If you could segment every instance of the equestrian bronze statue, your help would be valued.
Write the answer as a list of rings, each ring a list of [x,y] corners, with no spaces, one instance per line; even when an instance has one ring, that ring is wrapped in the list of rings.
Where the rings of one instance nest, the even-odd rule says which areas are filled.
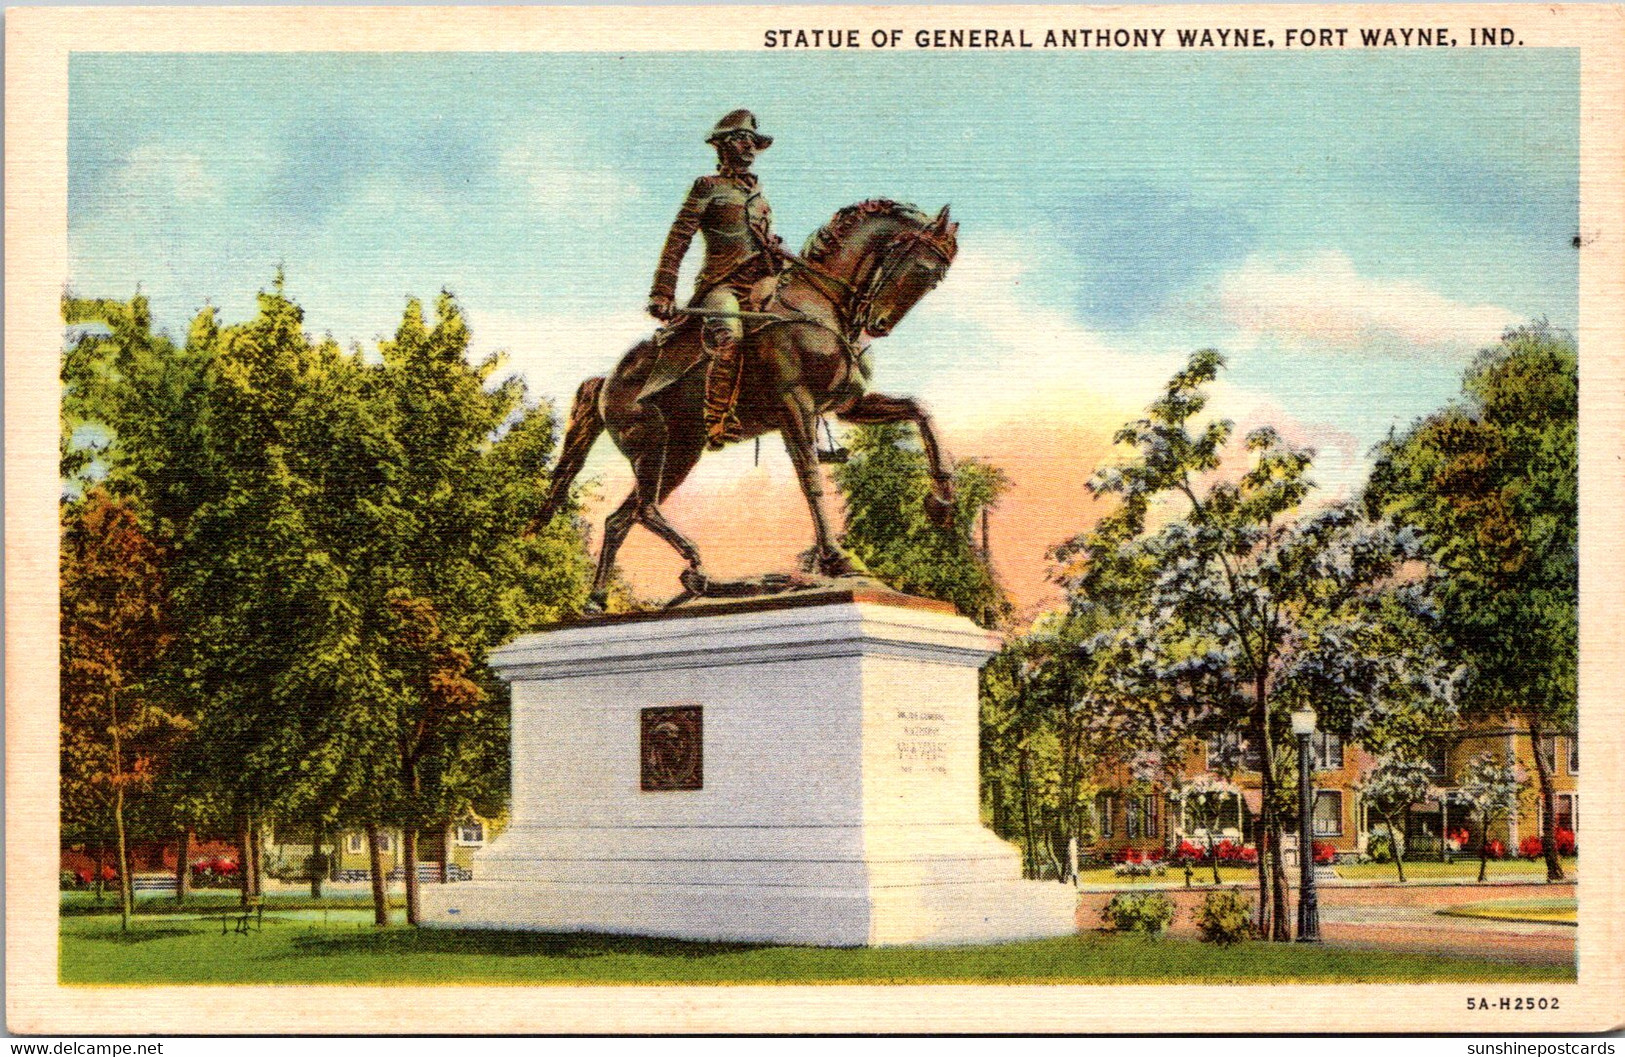
[[[869,340],[887,335],[916,303],[943,279],[957,252],[957,228],[945,206],[935,218],[907,204],[873,199],[843,209],[808,240],[800,257],[783,250],[761,222],[749,224],[771,266],[747,286],[702,270],[697,303],[670,312],[674,322],[627,352],[610,374],[584,380],[574,396],[558,465],[536,525],[546,525],[560,509],[594,442],[604,429],[633,467],[636,485],[606,519],[590,604],[601,609],[617,552],[634,524],[640,524],[671,545],[689,563],[681,578],[687,597],[745,593],[747,582],[724,583],[707,578],[696,546],[666,520],[659,506],[686,479],[708,446],[708,434],[728,442],[781,432],[811,513],[815,540],[807,561],[809,571],[831,578],[856,571],[832,532],[817,454],[816,427],[826,412],[852,424],[915,423],[934,479],[926,510],[944,528],[953,521],[952,473],[926,413],[914,399],[866,392],[872,370]],[[702,232],[709,213],[729,223],[740,207],[749,218],[754,207],[730,190],[718,194],[701,179],[678,221],[685,231],[695,212]],[[650,309],[664,315],[667,274],[673,283],[686,238],[669,239]],[[762,138],[748,112],[734,112],[720,126],[736,121],[754,149]],[[715,320],[728,320],[736,364],[722,361]],[[725,241],[708,241],[707,264]],[[765,201],[755,215],[766,220]]]

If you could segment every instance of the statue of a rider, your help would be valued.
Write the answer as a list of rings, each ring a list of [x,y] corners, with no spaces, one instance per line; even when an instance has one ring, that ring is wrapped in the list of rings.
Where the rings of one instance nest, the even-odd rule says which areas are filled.
[[[771,145],[772,137],[759,133],[754,113],[740,108],[724,116],[706,139],[718,152],[718,172],[696,179],[668,234],[652,286],[648,311],[663,323],[676,317],[675,290],[680,265],[697,230],[704,236],[705,256],[689,307],[718,313],[701,319],[701,337],[708,362],[704,406],[708,448],[717,449],[740,437],[735,408],[743,366],[742,343],[744,328],[738,312],[755,308],[751,291],[783,268],[781,241],[771,230],[771,210],[751,166],[757,153]]]

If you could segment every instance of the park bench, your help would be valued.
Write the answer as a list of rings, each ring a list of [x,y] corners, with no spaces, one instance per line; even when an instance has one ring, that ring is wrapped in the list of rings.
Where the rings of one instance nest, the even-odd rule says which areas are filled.
[[[249,896],[248,903],[237,910],[222,914],[222,935],[226,934],[229,926],[235,917],[235,927],[230,930],[246,936],[250,931],[263,931],[263,896]]]

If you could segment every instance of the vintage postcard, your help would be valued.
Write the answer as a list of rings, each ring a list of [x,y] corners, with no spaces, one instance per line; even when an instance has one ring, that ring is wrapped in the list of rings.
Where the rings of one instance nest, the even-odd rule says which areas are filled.
[[[18,8],[6,20],[7,1025],[24,1033],[1027,1032],[1586,1032],[1625,1023],[1620,614],[1625,301],[1625,17],[1618,6],[1443,5],[1026,7]]]

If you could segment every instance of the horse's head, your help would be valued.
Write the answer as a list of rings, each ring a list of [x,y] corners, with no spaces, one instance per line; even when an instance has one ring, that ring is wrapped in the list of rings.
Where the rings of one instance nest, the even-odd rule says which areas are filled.
[[[957,252],[957,224],[950,221],[947,206],[934,218],[908,205],[885,200],[870,200],[839,211],[834,219],[810,239],[804,255],[847,284],[853,296],[846,307],[851,325],[873,336],[887,335],[914,305],[943,279]]]
[[[875,336],[885,336],[923,296],[942,281],[957,252],[957,224],[950,221],[948,207],[944,206],[936,218],[914,226],[906,226],[896,234],[882,251],[870,281],[867,311],[862,329]]]

